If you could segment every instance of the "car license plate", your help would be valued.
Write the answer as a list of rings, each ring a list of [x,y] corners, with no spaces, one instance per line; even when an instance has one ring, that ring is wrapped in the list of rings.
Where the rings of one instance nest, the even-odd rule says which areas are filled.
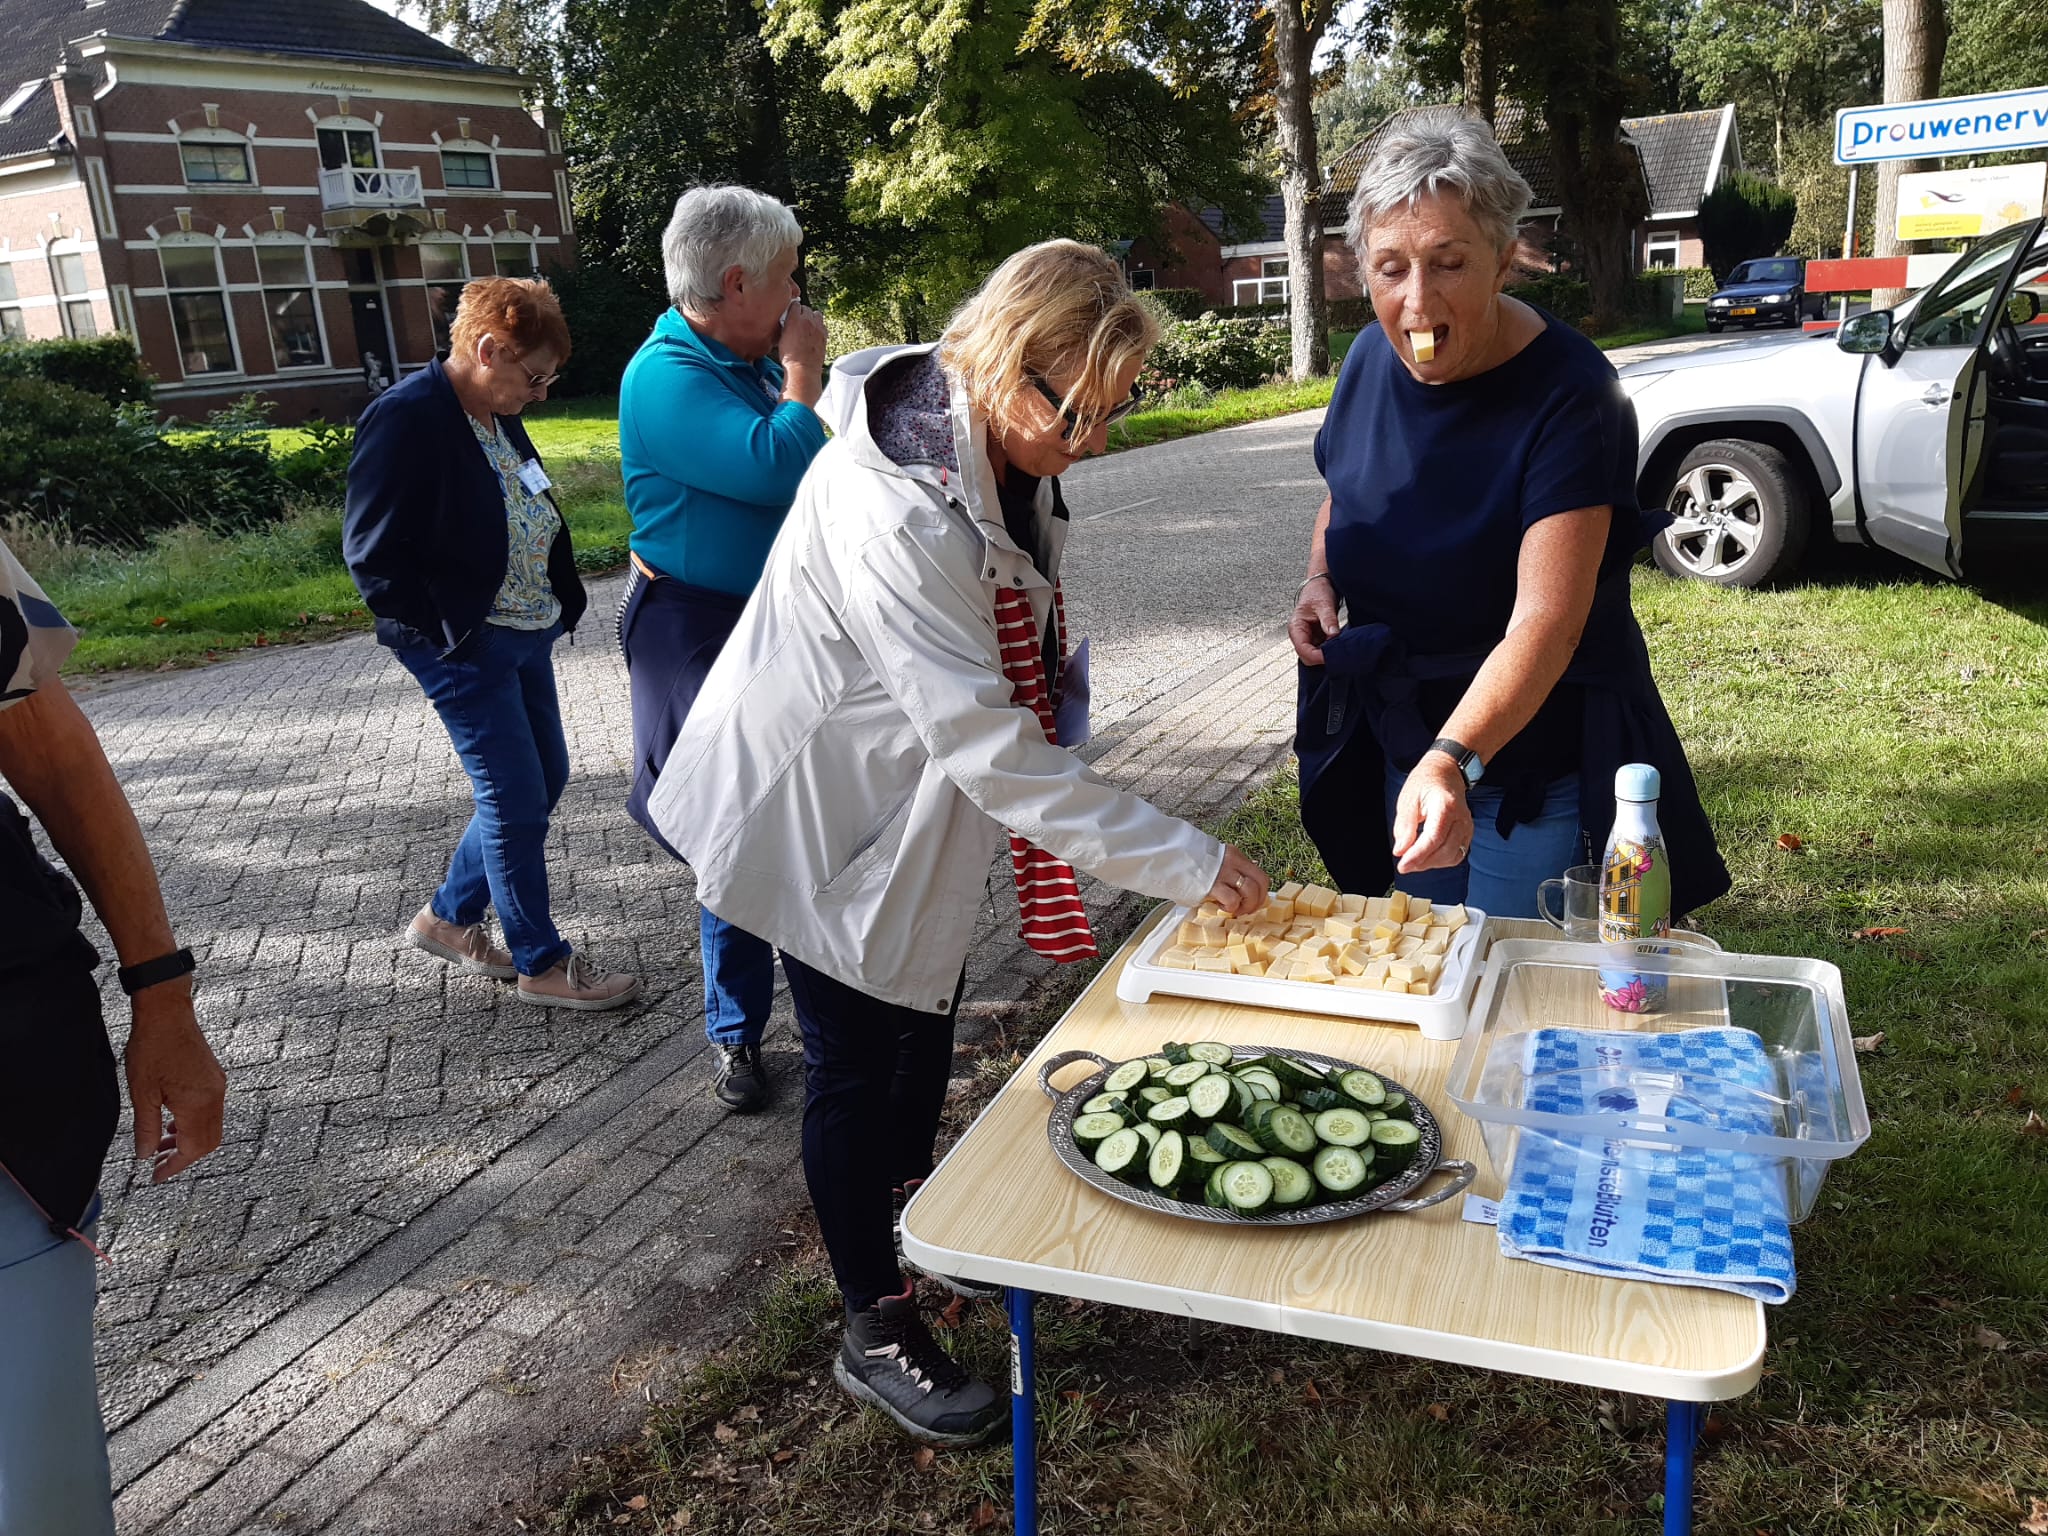
[[[1738,307],[1730,310],[1730,313],[1735,316],[1752,316],[1758,313],[1757,307]]]

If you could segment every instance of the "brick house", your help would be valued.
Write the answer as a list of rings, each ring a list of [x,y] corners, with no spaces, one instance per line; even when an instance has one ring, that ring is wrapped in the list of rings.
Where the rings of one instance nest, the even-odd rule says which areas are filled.
[[[193,418],[253,390],[274,400],[280,421],[351,415],[369,398],[371,374],[387,382],[431,359],[463,281],[574,265],[567,173],[555,124],[527,107],[525,78],[475,61],[361,0],[0,0],[0,47],[17,78],[0,73],[0,338],[128,334],[157,378],[164,412]]]
[[[1623,136],[1637,149],[1650,211],[1634,233],[1635,260],[1640,268],[1704,266],[1697,216],[1700,199],[1743,161],[1733,105],[1716,109],[1623,120]],[[1288,293],[1282,198],[1266,198],[1256,227],[1228,229],[1219,209],[1208,208],[1195,215],[1178,207],[1167,209],[1165,240],[1133,242],[1125,263],[1135,286],[1197,288],[1215,305],[1285,302]],[[1343,234],[1359,174],[1386,135],[1418,108],[1395,114],[1328,162],[1321,201],[1325,212],[1324,277],[1328,298],[1356,297],[1361,293],[1358,269]],[[1533,198],[1524,233],[1538,245],[1555,233],[1561,210],[1541,125],[1511,101],[1497,113],[1496,131],[1508,159],[1530,184]]]

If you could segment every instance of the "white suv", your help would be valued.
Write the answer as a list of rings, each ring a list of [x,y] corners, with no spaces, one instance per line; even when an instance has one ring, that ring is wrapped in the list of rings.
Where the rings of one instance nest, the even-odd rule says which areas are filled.
[[[1750,587],[1787,576],[1795,569],[1817,524],[1839,541],[1883,547],[1950,576],[1963,576],[1966,556],[2009,536],[2048,542],[2048,238],[2038,217],[2000,230],[1968,247],[1941,278],[1899,309],[1853,317],[1832,337],[1815,334],[1734,343],[1628,365],[1620,375],[1637,413],[1640,436],[1638,491],[1645,505],[1667,505],[1675,521],[1654,544],[1655,559],[1670,574]]]

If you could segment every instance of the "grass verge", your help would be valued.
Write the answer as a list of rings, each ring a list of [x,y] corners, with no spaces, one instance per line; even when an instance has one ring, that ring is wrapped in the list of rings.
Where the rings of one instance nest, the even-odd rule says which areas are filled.
[[[1153,409],[1135,413],[1110,429],[1109,452],[1145,446],[1223,428],[1327,406],[1334,386],[1334,378],[1274,382],[1247,389],[1216,392],[1205,404],[1191,408]]]
[[[1680,315],[1669,320],[1649,323],[1593,338],[1596,346],[1608,350],[1705,332],[1704,310],[1687,305]]]
[[[2048,606],[1931,582],[1837,579],[1782,592],[1748,593],[1668,580],[1642,570],[1635,601],[1737,884],[1702,920],[1731,949],[1816,955],[1843,968],[1856,1034],[1883,1038],[1860,1062],[1876,1128],[1870,1144],[1837,1168],[1799,1239],[1800,1292],[1770,1316],[1772,1348],[1761,1385],[1711,1414],[1699,1475],[1699,1530],[1775,1536],[2009,1535],[2048,1524],[2048,1130],[2034,1114],[2048,1104],[2048,815],[2038,744],[2048,732]],[[1044,1530],[1061,1535],[1141,1529],[1166,1536],[1340,1535],[1363,1530],[1616,1536],[1654,1529],[1661,1507],[1661,1415],[1646,1401],[1142,1313],[1046,1299],[1038,1336]],[[737,1348],[691,1376],[633,1444],[577,1465],[569,1494],[527,1520],[533,1530],[832,1533],[1007,1530],[1008,1449],[922,1452],[842,1397],[825,1373],[836,1330],[835,1299],[816,1250],[790,1262]],[[1264,786],[1221,828],[1276,871],[1316,872],[1285,774]],[[961,1128],[1085,979],[1066,974],[1033,1018],[969,1066],[975,1092],[948,1107],[948,1127]],[[957,1352],[988,1379],[1006,1380],[1006,1322],[986,1305],[940,1318]]]

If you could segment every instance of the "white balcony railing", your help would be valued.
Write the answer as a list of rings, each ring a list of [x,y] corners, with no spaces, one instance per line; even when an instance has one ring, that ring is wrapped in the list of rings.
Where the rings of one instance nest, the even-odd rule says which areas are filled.
[[[342,167],[320,171],[320,184],[323,207],[329,210],[417,208],[423,206],[421,175],[417,169],[377,169]]]

